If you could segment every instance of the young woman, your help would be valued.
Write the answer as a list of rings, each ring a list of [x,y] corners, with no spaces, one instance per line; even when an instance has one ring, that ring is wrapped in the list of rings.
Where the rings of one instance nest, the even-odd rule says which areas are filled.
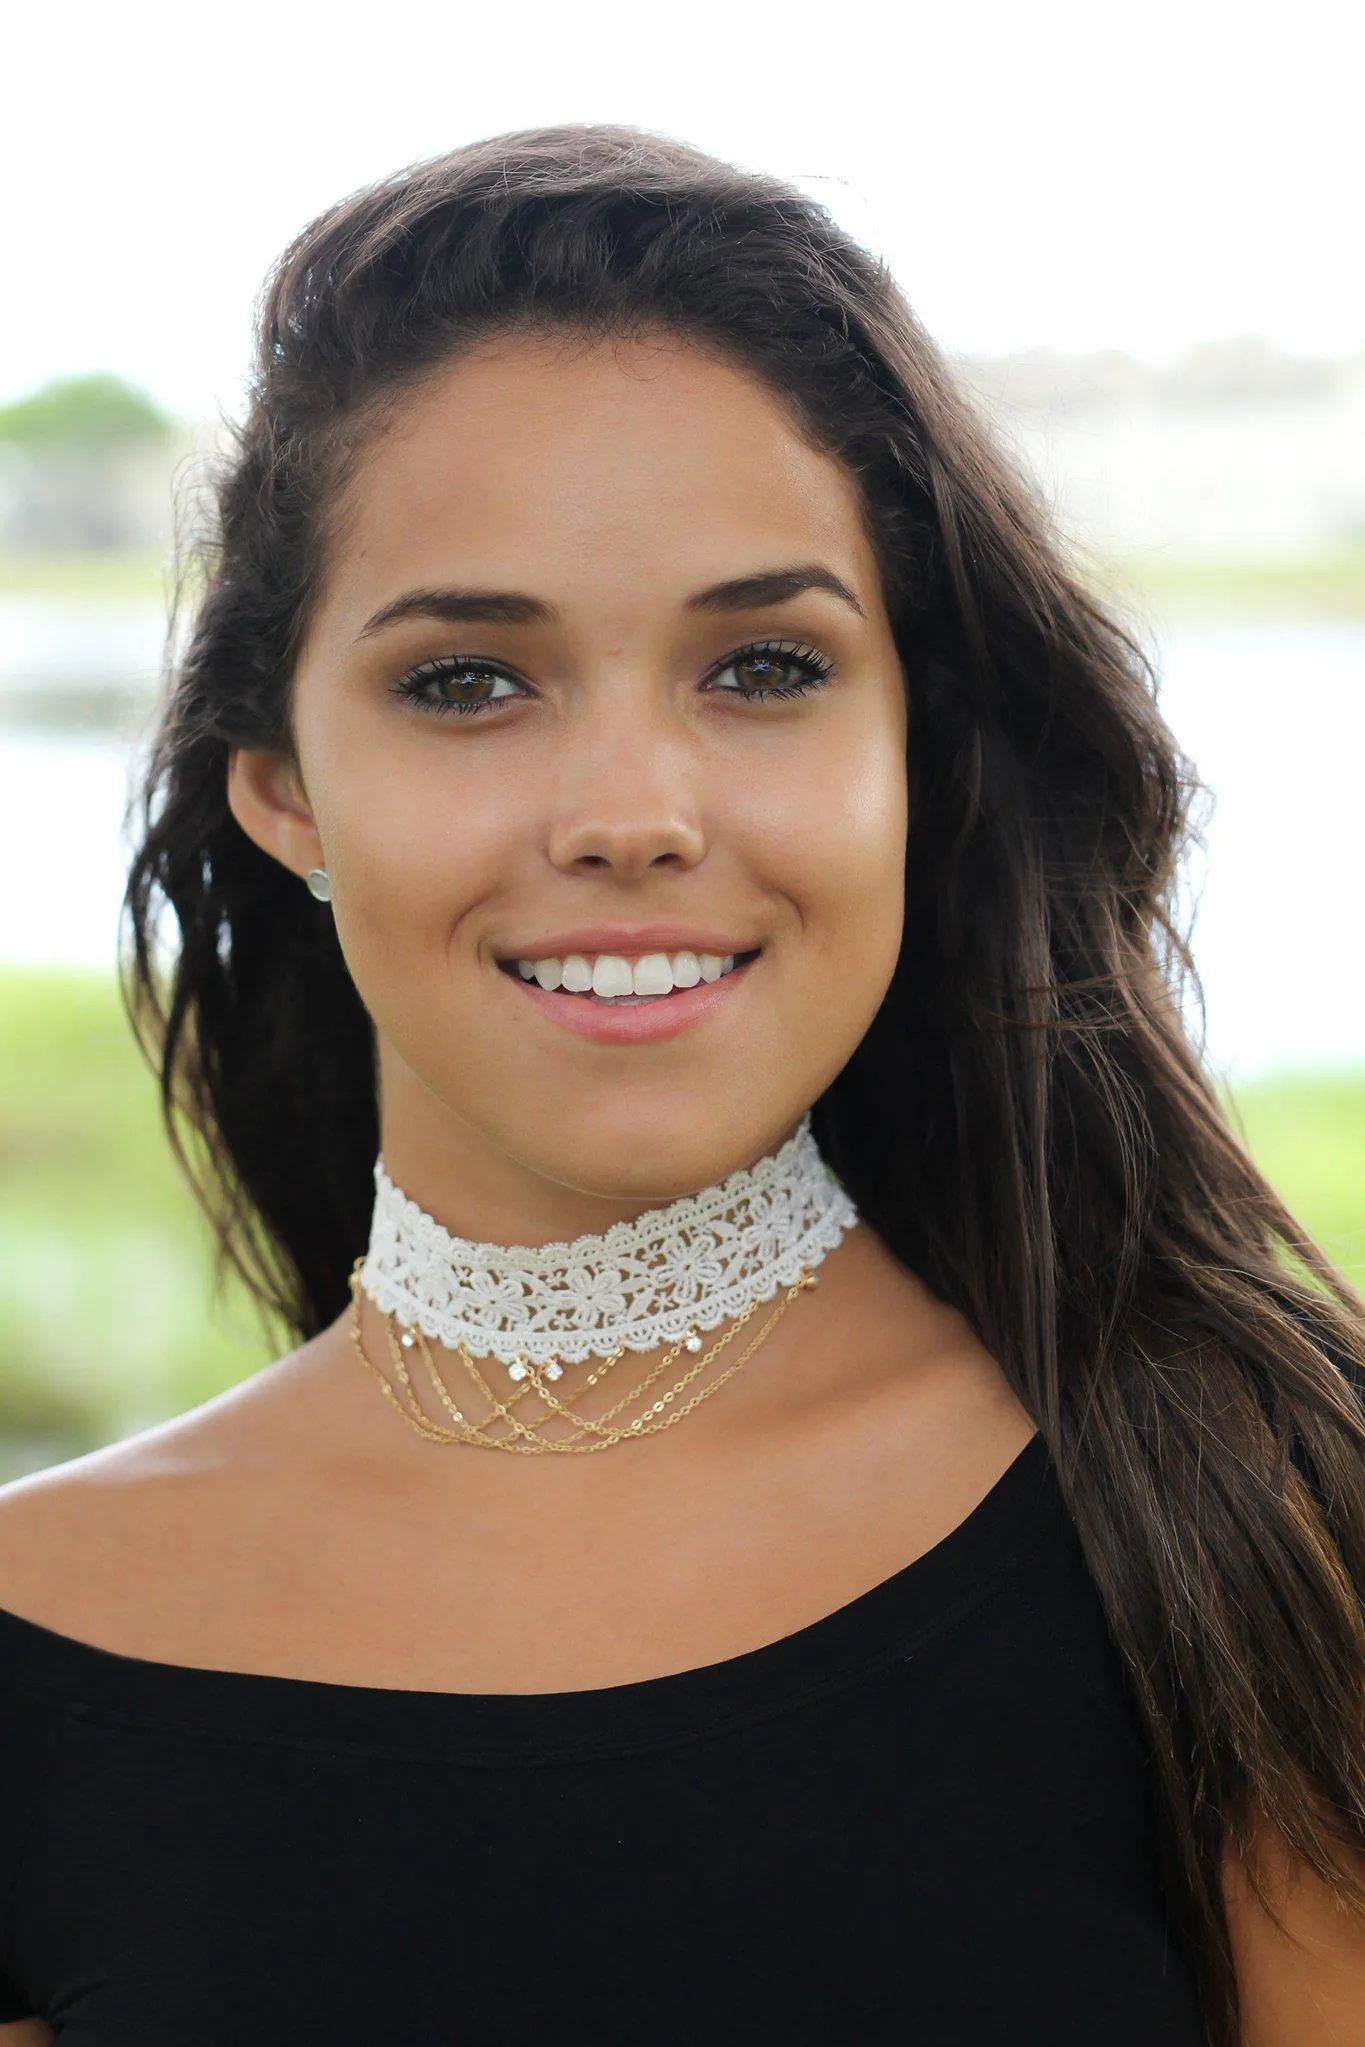
[[[130,885],[129,1007],[161,1074],[170,1134],[235,1266],[301,1342],[199,1410],[0,1493],[1,2042],[125,2043],[894,2042],[1317,2047],[1365,2039],[1365,1329],[1359,1300],[1285,1211],[1230,1132],[1182,1020],[1172,895],[1191,787],[1135,647],[1073,575],[884,271],[795,190],[630,130],[579,128],[505,136],[403,173],[323,215],[282,258],[264,304],[255,387],[156,751]]]

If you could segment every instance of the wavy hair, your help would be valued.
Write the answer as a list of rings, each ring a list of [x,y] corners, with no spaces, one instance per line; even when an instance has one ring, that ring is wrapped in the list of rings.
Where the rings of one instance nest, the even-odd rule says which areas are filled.
[[[509,133],[405,170],[328,210],[286,249],[264,291],[250,406],[217,482],[192,630],[171,680],[137,808],[140,838],[125,894],[124,1000],[144,1053],[157,1069],[170,1142],[216,1232],[220,1265],[301,1338],[337,1317],[368,1232],[378,1129],[373,1032],[328,920],[229,813],[226,763],[236,746],[291,754],[291,674],[322,576],[341,488],[393,402],[480,337],[529,327],[605,336],[666,328],[723,351],[787,399],[804,431],[858,480],[908,685],[911,818],[903,949],[886,998],[858,1050],[815,1106],[816,1135],[866,1218],[909,1269],[966,1316],[1045,1437],[1151,1746],[1169,1917],[1193,1973],[1213,2047],[1236,2047],[1239,2003],[1219,1873],[1228,1842],[1255,1868],[1262,1819],[1356,1912],[1365,1906],[1350,1854],[1365,1847],[1365,1305],[1278,1199],[1229,1126],[1181,1004],[1193,972],[1174,906],[1198,783],[1163,721],[1142,650],[1070,567],[1045,515],[994,445],[886,270],[797,189],[632,128],[577,126]]]

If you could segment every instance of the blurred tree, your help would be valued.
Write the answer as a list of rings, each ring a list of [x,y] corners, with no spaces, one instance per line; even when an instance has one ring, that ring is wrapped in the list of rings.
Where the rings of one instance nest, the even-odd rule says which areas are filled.
[[[108,448],[120,444],[165,440],[172,432],[172,423],[144,392],[112,373],[51,380],[25,398],[0,408],[0,441],[32,448]]]
[[[52,380],[19,401],[0,408],[0,551],[21,557],[143,550],[160,545],[170,514],[173,470],[184,436],[145,393],[114,374],[100,373]]]

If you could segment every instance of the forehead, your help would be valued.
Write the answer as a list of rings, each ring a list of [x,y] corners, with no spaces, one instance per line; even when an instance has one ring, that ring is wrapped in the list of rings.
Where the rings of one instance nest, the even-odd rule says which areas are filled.
[[[864,590],[875,571],[857,486],[841,464],[812,445],[788,403],[761,380],[713,351],[672,336],[605,341],[527,335],[493,342],[430,375],[397,402],[361,452],[348,483],[333,568],[346,609],[368,607],[393,585],[470,576],[523,588],[533,575],[546,594],[571,600],[575,583],[630,580],[643,595],[695,588],[745,569],[819,558]]]

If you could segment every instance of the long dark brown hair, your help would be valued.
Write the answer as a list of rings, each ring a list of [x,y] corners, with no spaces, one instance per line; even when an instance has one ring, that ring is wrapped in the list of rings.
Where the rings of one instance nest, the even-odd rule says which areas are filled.
[[[885,269],[798,190],[629,128],[569,127],[504,135],[402,172],[327,211],[284,252],[264,295],[250,407],[219,481],[191,634],[172,681],[139,804],[141,839],[127,886],[124,997],[144,1051],[159,1071],[169,1139],[217,1230],[221,1260],[289,1330],[308,1337],[346,1308],[348,1271],[367,1239],[378,1134],[373,1032],[327,916],[235,823],[225,796],[233,747],[291,751],[291,673],[328,554],[329,520],[358,453],[412,383],[488,333],[557,327],[602,336],[665,328],[720,349],[785,396],[805,431],[859,481],[909,690],[911,818],[903,947],[891,988],[863,1043],[814,1109],[818,1138],[864,1215],[900,1258],[973,1325],[1044,1436],[1151,1741],[1172,1929],[1190,1961],[1214,2047],[1236,2047],[1239,2009],[1219,1873],[1228,1841],[1254,1861],[1260,1814],[1354,1911],[1365,1911],[1350,1852],[1365,1850],[1365,1319],[1360,1299],[1285,1209],[1229,1127],[1181,1005],[1192,971],[1174,900],[1198,784],[1162,720],[1142,650],[1070,568],[1030,493],[1001,457]]]

